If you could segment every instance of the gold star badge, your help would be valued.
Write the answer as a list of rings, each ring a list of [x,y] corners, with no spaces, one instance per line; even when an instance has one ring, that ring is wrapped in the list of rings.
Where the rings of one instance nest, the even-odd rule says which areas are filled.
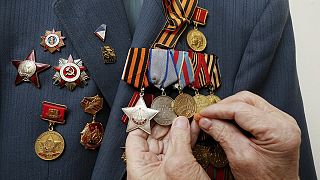
[[[126,131],[129,132],[139,128],[149,134],[151,134],[151,130],[150,121],[152,118],[156,116],[159,111],[157,110],[152,109],[148,108],[147,107],[143,99],[143,97],[140,97],[135,106],[133,107],[122,108],[123,111],[129,118],[128,126]]]

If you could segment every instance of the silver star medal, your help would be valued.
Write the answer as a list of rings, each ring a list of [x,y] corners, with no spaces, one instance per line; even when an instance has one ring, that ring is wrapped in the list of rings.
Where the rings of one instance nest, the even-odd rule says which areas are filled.
[[[122,111],[129,117],[129,121],[128,123],[126,132],[129,132],[138,129],[138,128],[144,131],[149,134],[151,134],[151,130],[150,121],[152,118],[156,116],[159,111],[157,110],[151,109],[147,107],[142,97],[141,96],[134,107],[130,107],[122,108]]]

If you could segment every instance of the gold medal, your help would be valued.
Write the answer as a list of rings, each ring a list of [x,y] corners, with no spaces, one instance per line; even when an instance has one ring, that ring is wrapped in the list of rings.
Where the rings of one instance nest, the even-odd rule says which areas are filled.
[[[195,27],[194,29],[188,32],[187,37],[187,42],[189,47],[193,50],[197,52],[201,52],[202,51],[206,48],[207,42],[205,35]]]
[[[53,160],[57,158],[63,153],[65,144],[64,145],[64,140],[62,136],[59,133],[52,130],[50,130],[43,133],[36,139],[35,146],[35,151],[39,158],[43,159],[44,160]]]
[[[180,93],[175,99],[173,102],[173,109],[175,113],[179,116],[184,116],[188,118],[190,118],[195,114],[196,110],[196,103],[192,96],[189,95],[184,93]]]
[[[198,93],[196,93],[196,95],[192,98],[194,99],[196,103],[196,108],[197,106],[196,111],[198,113],[200,113],[202,110],[210,105],[210,103],[209,99],[205,96]]]
[[[94,116],[92,122],[86,124],[86,125],[82,131],[81,130],[80,143],[87,149],[89,149],[93,150],[101,145],[102,139],[103,139],[104,131],[103,125],[99,122],[95,122],[96,116],[96,115],[103,107],[103,98],[102,98],[97,95],[93,97],[86,97],[80,102],[81,106],[85,112],[90,114]]]
[[[154,118],[154,119],[159,125],[168,126],[166,125],[171,125],[173,121],[177,116],[173,110],[171,106],[172,106],[173,100],[171,97],[165,95],[161,95],[154,99],[151,105],[151,108],[159,111],[159,112]]]
[[[213,145],[211,149],[212,149],[212,156],[210,156],[210,162],[215,166],[213,167],[220,168],[224,167],[229,163],[226,155],[223,149],[219,143],[215,142],[215,144]]]
[[[213,94],[208,94],[210,95],[206,96],[210,103],[210,104],[214,104],[222,100],[217,96]]]
[[[56,123],[60,124],[64,124],[65,120],[64,118],[67,107],[63,105],[48,102],[44,101],[42,105],[42,109],[41,118],[42,120],[49,121],[49,126],[48,131],[47,131],[43,133],[36,139],[35,144],[35,151],[39,158],[43,159],[44,160],[53,160],[57,158],[63,153],[65,145],[63,137],[57,132],[53,130],[54,124]]]
[[[210,162],[210,161],[212,158],[212,154],[209,147],[203,145],[197,144],[196,144],[193,149],[193,154],[199,164],[205,169],[209,166]]]

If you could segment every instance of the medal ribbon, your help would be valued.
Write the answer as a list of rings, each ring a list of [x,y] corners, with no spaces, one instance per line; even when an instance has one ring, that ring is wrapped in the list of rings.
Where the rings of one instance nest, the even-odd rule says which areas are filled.
[[[171,55],[173,56],[174,64],[175,62],[175,67],[179,82],[180,88],[182,89],[190,84],[192,84],[194,81],[194,74],[193,69],[190,58],[189,57],[188,52],[184,51],[171,50]]]
[[[150,49],[150,61],[148,74],[148,78],[150,83],[154,84],[154,86],[160,89],[165,88],[176,82],[178,79],[175,69],[172,57],[170,54],[170,51],[162,49]]]
[[[189,51],[189,58],[193,60],[191,60],[193,66],[194,72],[194,82],[192,85],[194,88],[199,89],[210,84],[210,77],[205,59],[205,55],[203,53],[199,53],[191,51]]]
[[[149,54],[149,49],[143,48],[130,48],[127,58],[123,73],[121,79],[126,82],[130,85],[134,86],[136,88],[140,89],[143,87],[148,87],[149,85],[146,74],[147,66],[148,68]]]
[[[190,22],[191,19],[197,6],[198,0],[163,0],[163,2],[164,10],[166,15],[167,21],[164,27],[156,39],[153,46],[155,47],[162,48],[170,48],[170,49],[174,48],[179,38],[186,28]]]
[[[193,22],[197,24],[204,25],[206,24],[206,19],[208,14],[208,10],[198,7],[197,6],[194,12],[193,17],[193,19],[192,17]]]
[[[219,67],[218,61],[218,57],[217,56],[213,54],[211,55],[205,54],[205,61],[207,65],[208,69],[208,73],[210,74],[211,82],[213,89],[216,89],[220,87],[221,83],[221,77]]]

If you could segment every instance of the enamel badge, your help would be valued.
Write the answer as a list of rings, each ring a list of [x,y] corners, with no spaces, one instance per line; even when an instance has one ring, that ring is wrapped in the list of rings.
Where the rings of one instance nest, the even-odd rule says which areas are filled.
[[[96,122],[96,115],[103,107],[103,98],[99,97],[99,95],[95,95],[97,96],[89,97],[84,97],[80,104],[84,112],[85,112],[92,115],[93,116],[92,121],[86,124],[84,128],[81,132],[80,142],[86,149],[90,149],[93,150],[100,146],[103,138],[104,133],[104,129],[102,124],[100,122]]]
[[[87,84],[86,80],[90,78],[89,77],[85,72],[86,68],[82,63],[81,59],[72,60],[74,58],[70,55],[68,59],[59,58],[59,66],[55,66],[54,69],[56,72],[53,78],[54,82],[53,84],[55,85],[59,85],[61,88],[65,86],[71,91],[75,89],[77,85],[78,86],[83,87]]]
[[[60,51],[60,48],[64,46],[65,46],[63,39],[65,39],[65,37],[63,37],[61,31],[55,31],[54,29],[51,31],[46,31],[44,36],[41,36],[41,41],[40,45],[44,47],[45,51],[47,50],[51,53],[54,53],[56,51]]]
[[[39,73],[49,68],[51,66],[47,64],[37,63],[36,64],[35,52],[33,49],[32,52],[24,59],[26,60],[13,60],[11,61],[13,65],[17,68],[18,72],[17,76],[16,77],[15,84],[17,85],[23,82],[30,82],[38,88],[40,88],[40,84],[38,76],[38,72]]]
[[[106,24],[101,24],[94,32],[94,34],[103,42],[105,41],[106,31],[106,27],[107,29]]]

